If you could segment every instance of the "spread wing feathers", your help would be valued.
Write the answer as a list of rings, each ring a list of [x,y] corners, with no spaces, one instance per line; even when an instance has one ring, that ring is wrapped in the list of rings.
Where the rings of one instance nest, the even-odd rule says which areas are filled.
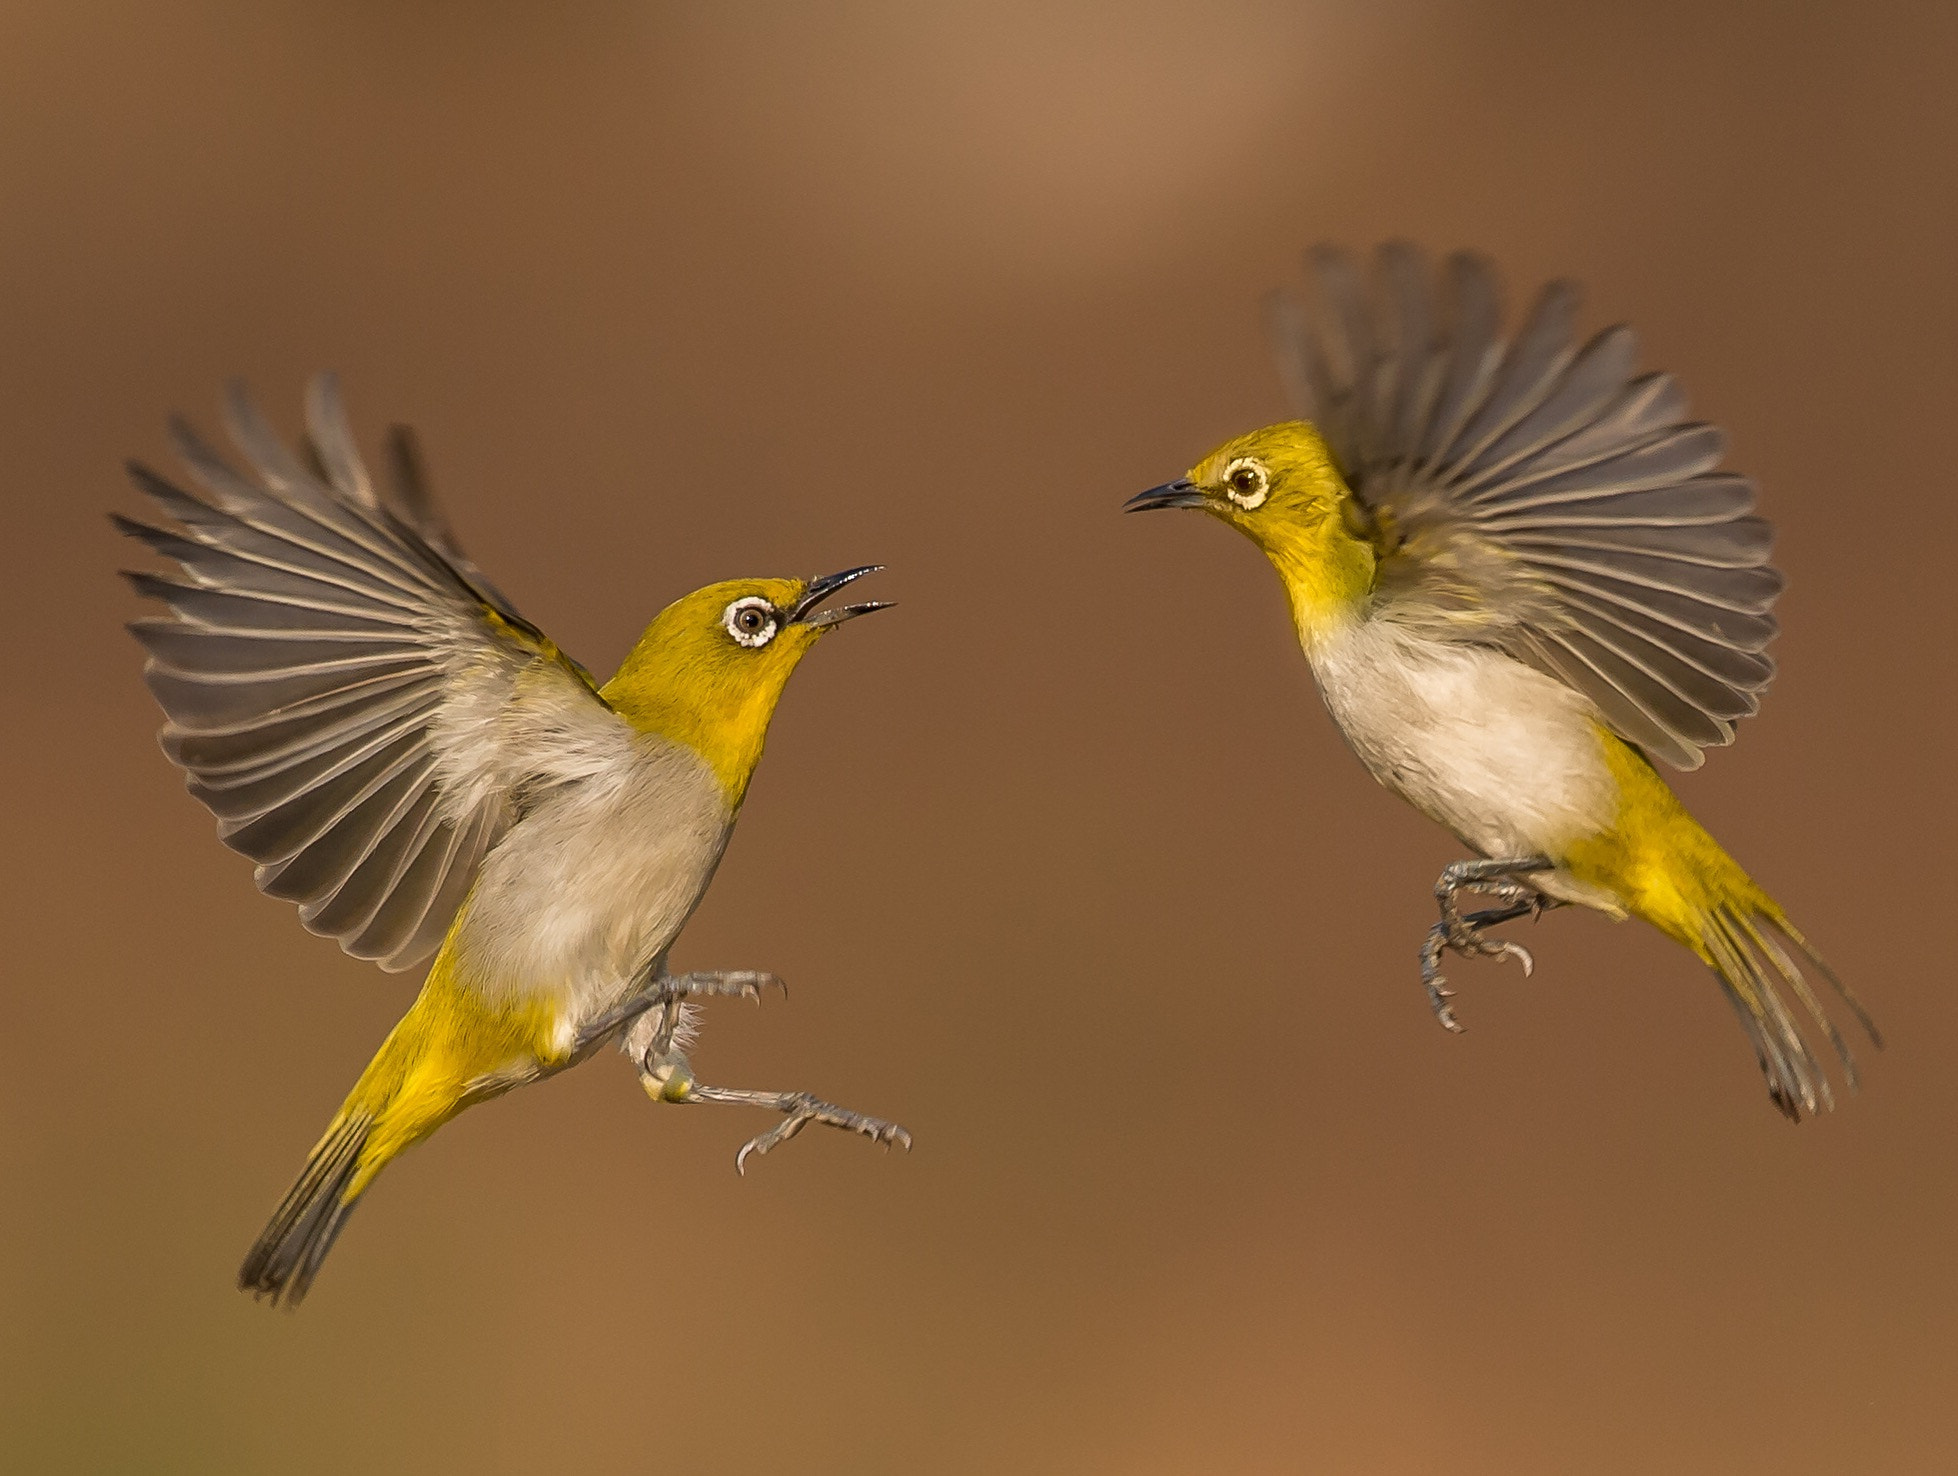
[[[145,677],[167,715],[161,746],[187,773],[188,788],[216,814],[224,843],[254,859],[261,889],[298,903],[304,925],[391,971],[411,967],[440,943],[484,856],[515,816],[511,794],[522,784],[571,777],[596,748],[579,738],[617,726],[587,678],[474,573],[422,485],[378,493],[356,451],[332,379],[321,376],[307,400],[308,435],[297,453],[282,442],[236,387],[226,402],[228,428],[252,475],[239,473],[179,420],[171,430],[201,498],[132,462],[132,478],[181,532],[115,517],[116,525],[180,566],[181,577],[128,573],[137,591],[167,603],[172,614],[131,624],[149,654]]]
[[[1579,343],[1574,326],[1580,292],[1568,281],[1545,286],[1514,338],[1504,338],[1499,288],[1488,262],[1468,252],[1449,257],[1438,278],[1418,248],[1393,242],[1377,251],[1371,289],[1351,256],[1328,246],[1307,253],[1312,304],[1281,293],[1270,315],[1280,368],[1299,413],[1316,424],[1372,522],[1381,553],[1380,594],[1412,619],[1429,612],[1447,626],[1495,642],[1589,696],[1621,736],[1681,769],[1698,767],[1704,747],[1731,742],[1734,720],[1754,712],[1775,668],[1764,651],[1778,628],[1770,611],[1784,581],[1768,563],[1773,530],[1751,512],[1754,490],[1745,478],[1715,471],[1725,441],[1718,428],[1685,420],[1685,399],[1670,375],[1636,373],[1634,334],[1620,325]]]

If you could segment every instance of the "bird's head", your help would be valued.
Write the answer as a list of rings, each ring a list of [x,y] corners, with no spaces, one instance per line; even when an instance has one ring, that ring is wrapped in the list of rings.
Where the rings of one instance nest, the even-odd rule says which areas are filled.
[[[890,607],[885,601],[820,608],[831,594],[882,566],[866,566],[812,579],[747,579],[712,584],[676,600],[654,619],[602,694],[633,725],[691,748],[717,773],[733,804],[738,805],[762,751],[767,728],[791,673],[821,636],[858,616]]]
[[[1261,548],[1283,577],[1301,633],[1358,604],[1371,586],[1375,561],[1365,513],[1348,489],[1321,434],[1308,422],[1291,421],[1262,428],[1229,441],[1199,462],[1185,476],[1142,492],[1124,504],[1127,511],[1173,508],[1199,508],[1238,530]]]
[[[1302,526],[1339,518],[1350,497],[1324,440],[1310,423],[1295,421],[1269,426],[1232,439],[1203,459],[1184,476],[1130,498],[1125,510],[1135,511],[1174,507],[1202,508],[1263,545],[1285,539]]]

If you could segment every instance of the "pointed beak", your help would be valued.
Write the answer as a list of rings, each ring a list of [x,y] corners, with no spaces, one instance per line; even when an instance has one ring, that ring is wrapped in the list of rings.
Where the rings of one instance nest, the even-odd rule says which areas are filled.
[[[831,594],[861,577],[879,571],[883,566],[872,565],[859,567],[809,580],[803,597],[790,613],[790,619],[815,629],[826,629],[862,615],[889,608],[895,602],[866,602],[819,611],[815,608]]]
[[[1206,499],[1196,484],[1187,478],[1180,478],[1144,491],[1125,502],[1123,510],[1129,512],[1166,508],[1200,508],[1206,506]]]

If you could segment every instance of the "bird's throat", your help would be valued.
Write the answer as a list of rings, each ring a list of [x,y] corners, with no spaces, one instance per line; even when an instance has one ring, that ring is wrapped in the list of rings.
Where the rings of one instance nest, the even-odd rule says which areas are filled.
[[[739,809],[764,747],[768,728],[780,694],[779,682],[747,686],[732,684],[681,684],[627,680],[625,672],[604,687],[604,697],[637,729],[680,745],[696,754],[716,776],[731,811]]]
[[[1353,536],[1338,518],[1327,518],[1309,523],[1292,522],[1260,532],[1256,539],[1277,571],[1285,588],[1298,638],[1308,651],[1361,616],[1373,587],[1377,557],[1370,543]]]

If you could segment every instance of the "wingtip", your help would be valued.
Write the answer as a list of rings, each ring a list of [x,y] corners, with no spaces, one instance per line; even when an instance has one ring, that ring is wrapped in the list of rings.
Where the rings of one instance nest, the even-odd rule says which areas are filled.
[[[156,489],[169,486],[168,480],[140,458],[133,457],[124,459],[123,467],[126,475],[139,491],[146,495],[155,496]]]

